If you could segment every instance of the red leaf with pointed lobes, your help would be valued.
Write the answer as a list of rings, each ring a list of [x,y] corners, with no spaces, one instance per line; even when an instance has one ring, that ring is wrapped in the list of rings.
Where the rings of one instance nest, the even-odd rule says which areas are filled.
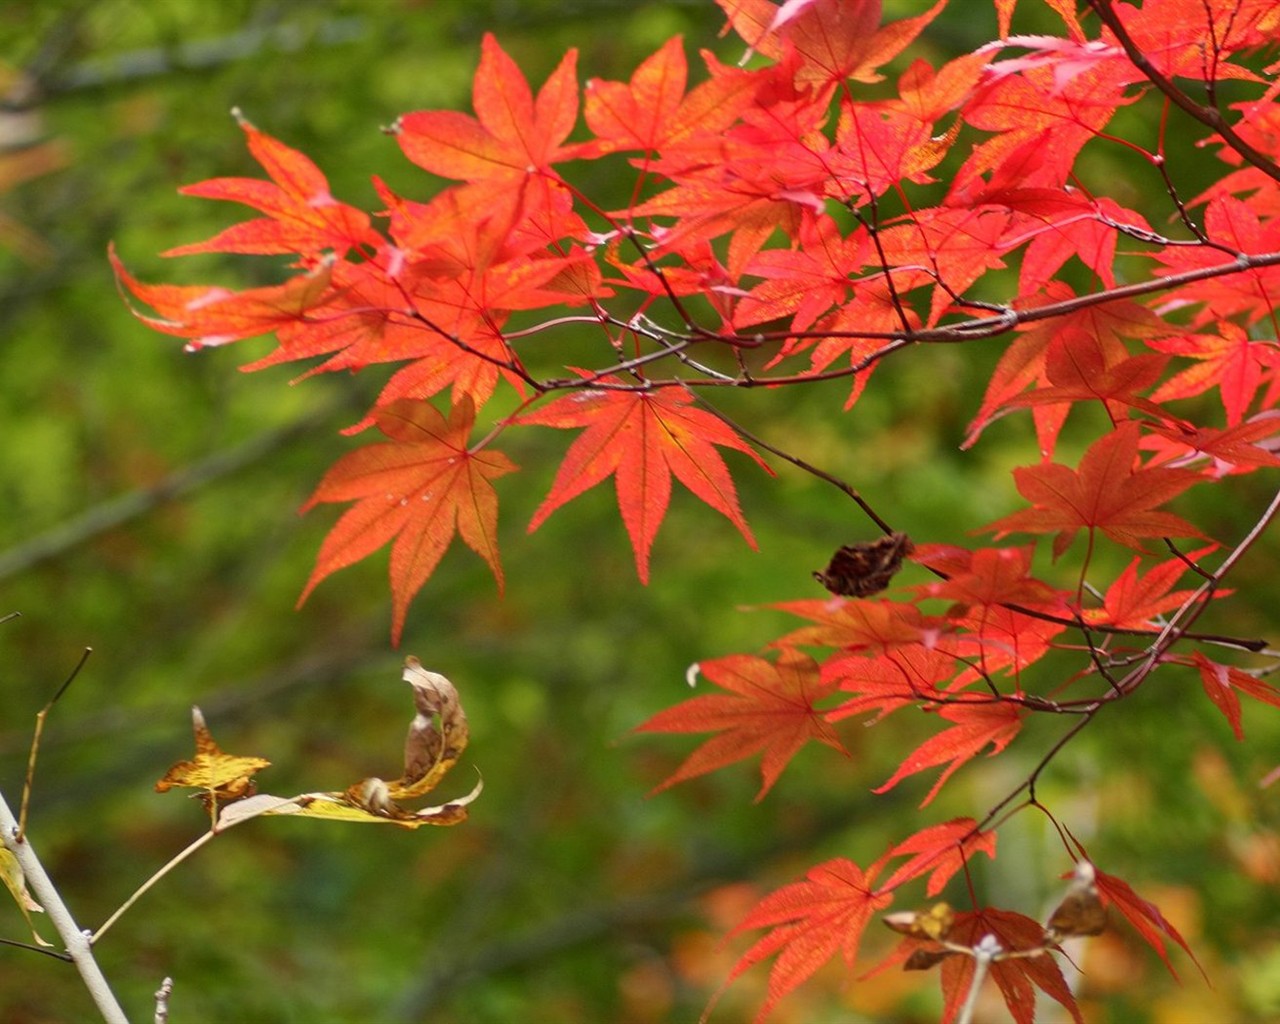
[[[970,448],[988,424],[1006,413],[1011,399],[1032,384],[1047,384],[1046,359],[1050,347],[1059,335],[1080,330],[1102,348],[1106,365],[1114,365],[1129,357],[1129,351],[1121,337],[1148,338],[1169,330],[1149,309],[1132,302],[1118,301],[1086,309],[1033,326],[1017,337],[1005,350],[992,377],[979,412],[969,427],[969,434],[961,447]],[[1052,457],[1057,436],[1068,410],[1066,406],[1034,406],[1033,413],[1043,458]],[[1041,299],[1034,304],[1066,301],[1074,297],[1074,292],[1062,282],[1049,282]]]
[[[1241,709],[1238,691],[1274,707],[1280,707],[1280,691],[1258,678],[1237,668],[1213,662],[1198,651],[1192,655],[1193,662],[1199,671],[1206,694],[1228,720],[1237,740],[1243,740]]]
[[[577,121],[578,89],[575,75],[577,50],[569,50],[535,97],[519,68],[490,33],[482,41],[482,55],[474,78],[473,102],[476,117],[452,111],[421,111],[399,117],[393,129],[406,156],[419,166],[442,177],[496,185],[509,184],[535,171],[546,171],[552,164],[572,156],[572,149],[560,146]]]
[[[1187,562],[1179,558],[1171,558],[1153,567],[1140,577],[1137,570],[1142,558],[1134,558],[1109,587],[1103,599],[1103,607],[1083,610],[1083,619],[1090,624],[1103,624],[1121,628],[1147,629],[1153,627],[1153,619],[1182,605],[1195,592],[1191,590],[1170,591],[1171,587],[1189,571]],[[1209,547],[1186,556],[1193,562],[1214,549]]]
[[[1127,920],[1135,927],[1145,940],[1156,952],[1174,979],[1178,976],[1169,958],[1161,933],[1169,937],[1182,948],[1206,977],[1205,972],[1186,941],[1177,930],[1163,915],[1157,906],[1141,897],[1123,880],[1097,869],[1095,864],[1096,875],[1095,884],[1104,907],[1114,905]]]
[[[1214,479],[1233,473],[1245,473],[1264,467],[1280,467],[1280,459],[1273,453],[1276,443],[1273,437],[1280,428],[1280,410],[1269,409],[1248,420],[1224,430],[1196,426],[1180,421],[1151,424],[1152,434],[1143,439],[1143,447],[1153,451],[1152,463],[1185,466],[1207,459],[1206,475]],[[1258,442],[1268,441],[1265,447]]]
[[[842,692],[855,695],[826,713],[828,720],[833,721],[874,710],[878,715],[867,724],[878,722],[891,713],[909,705],[918,705],[942,698],[945,694],[939,685],[954,677],[960,665],[952,653],[918,644],[896,648],[874,656],[841,652],[827,659],[822,666],[823,679],[837,684]]]
[[[329,250],[341,257],[352,249],[368,246],[379,248],[384,239],[371,228],[368,214],[332,198],[327,179],[308,157],[260,131],[233,110],[247,136],[250,152],[272,178],[272,182],[241,178],[218,178],[184,187],[180,191],[186,195],[241,203],[258,209],[268,216],[229,227],[208,241],[171,248],[163,255],[174,256],[208,252],[259,254],[297,254],[314,257]]]
[[[1065,611],[1064,594],[1030,575],[1033,546],[1001,548],[981,548],[971,551],[947,545],[920,545],[913,556],[914,561],[945,573],[949,578],[913,587],[924,598],[949,599],[964,607],[981,609],[1006,604],[1046,607]]]
[[[904,760],[892,777],[872,792],[881,793],[886,792],[908,776],[946,762],[947,766],[920,804],[922,808],[932,801],[948,778],[966,762],[976,756],[989,745],[993,747],[988,756],[1000,753],[1019,732],[1024,713],[1012,703],[1001,701],[944,704],[936,711],[940,717],[956,724],[924,742]]]
[[[836,684],[821,680],[815,660],[797,651],[784,651],[775,665],[759,657],[737,655],[699,663],[700,674],[728,692],[695,697],[657,714],[636,729],[643,732],[720,732],[697,748],[670,777],[651,792],[656,793],[680,782],[763,752],[761,767],[763,784],[755,799],[761,800],[799,749],[811,738],[849,755],[815,704],[833,693]]]
[[[394,538],[390,566],[393,607],[392,638],[398,644],[410,601],[434,571],[456,534],[488,563],[501,591],[503,583],[496,533],[498,502],[490,481],[518,468],[503,454],[489,450],[471,451],[466,444],[474,422],[474,406],[464,397],[446,418],[429,403],[405,400],[393,403],[377,413],[376,424],[391,443],[370,445],[346,455],[330,469],[302,510],[327,502],[357,502],[337,522],[322,545],[314,569],[299,600],[300,605],[320,581],[332,573],[364,558]]]
[[[941,628],[927,621],[916,606],[878,599],[852,599],[830,598],[825,600],[798,601],[775,604],[774,608],[811,620],[815,625],[800,628],[775,641],[775,646],[821,646],[857,651],[861,650],[880,651],[903,645],[917,645],[935,639]]]
[[[633,546],[639,579],[648,583],[650,550],[669,503],[672,474],[706,504],[723,514],[736,526],[753,549],[757,546],[740,509],[731,476],[714,445],[746,453],[772,476],[772,471],[749,446],[720,419],[694,406],[689,393],[671,388],[652,390],[591,389],[563,396],[542,409],[520,416],[517,422],[570,429],[586,428],[571,445],[548,496],[535,513],[528,529],[535,530],[557,508],[614,475],[620,511]],[[607,377],[600,384],[621,385],[619,378]]]
[[[863,933],[873,916],[892,902],[891,894],[871,886],[884,864],[883,858],[865,871],[848,859],[833,859],[810,869],[803,881],[792,883],[765,897],[731,932],[731,936],[748,930],[764,928],[772,929],[751,946],[736,963],[729,976],[729,982],[765,958],[779,954],[770,972],[767,996],[754,1021],[761,1024],[782,998],[809,978],[839,950],[848,966],[854,963]]]
[[[1008,1009],[1017,1024],[1033,1024],[1035,1017],[1036,987],[1067,1009],[1076,1024],[1084,1024],[1080,1010],[1056,960],[1047,953],[1039,956],[999,960],[990,965],[989,976],[997,985]],[[948,936],[948,941],[975,948],[986,935],[993,935],[1003,950],[1034,949],[1044,944],[1044,925],[1024,915],[994,908],[984,908],[978,911],[958,914]],[[945,1001],[942,1024],[951,1024],[969,993],[976,963],[971,956],[953,955],[941,962],[940,981]]]
[[[1089,447],[1078,470],[1053,462],[1013,470],[1018,489],[1035,507],[1014,513],[986,527],[995,532],[998,539],[1012,532],[1057,533],[1053,547],[1054,557],[1062,555],[1079,529],[1100,530],[1115,543],[1141,550],[1140,538],[1165,536],[1198,537],[1204,536],[1186,520],[1170,513],[1153,510],[1202,478],[1190,470],[1135,467],[1140,427],[1136,421],[1126,421]]]
[[[576,154],[585,158],[625,150],[640,150],[649,153],[665,152],[693,139],[712,137],[728,128],[749,105],[759,85],[759,77],[743,70],[721,66],[708,52],[704,54],[711,77],[686,94],[687,67],[681,37],[675,36],[639,65],[628,83],[591,79],[585,89],[584,118],[598,140],[584,145]]]
[[[332,263],[324,261],[311,272],[297,276],[280,285],[236,291],[214,286],[147,285],[135,279],[122,264],[111,246],[109,257],[117,279],[136,297],[159,313],[159,317],[148,316],[130,307],[135,317],[157,331],[189,339],[185,349],[192,351],[258,336],[305,322],[331,298]]]
[[[787,0],[779,7],[765,0],[717,0],[736,32],[750,47],[777,61],[784,55],[784,40],[791,43],[804,61],[796,80],[825,87],[848,80],[872,84],[883,78],[875,71],[908,46],[946,4],[938,2],[923,15],[881,25],[881,0]]]
[[[892,848],[886,856],[890,859],[906,855],[913,855],[907,862],[899,866],[881,887],[882,890],[891,890],[927,872],[929,876],[925,894],[931,898],[939,894],[948,882],[977,853],[982,852],[995,859],[997,832],[978,830],[976,820],[969,818],[958,818],[921,830]]]
[[[1082,401],[1100,401],[1114,420],[1123,419],[1126,407],[1139,409],[1162,421],[1172,418],[1165,408],[1136,394],[1156,384],[1168,360],[1167,356],[1147,353],[1111,362],[1106,345],[1093,335],[1077,330],[1062,330],[1054,337],[1045,355],[1045,371],[1049,384],[1012,397],[1007,404],[1012,407],[1066,404]]]
[[[1217,323],[1218,334],[1188,334],[1153,341],[1148,344],[1160,351],[1197,360],[1196,364],[1175,374],[1152,395],[1152,401],[1161,402],[1197,395],[1215,388],[1219,391],[1227,416],[1228,427],[1235,427],[1242,422],[1266,374],[1273,376],[1280,367],[1280,350],[1274,340],[1254,339],[1236,324],[1224,320]]]

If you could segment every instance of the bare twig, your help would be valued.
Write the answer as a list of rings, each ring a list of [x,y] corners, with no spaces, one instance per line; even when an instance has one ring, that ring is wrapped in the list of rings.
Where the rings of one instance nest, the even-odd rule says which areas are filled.
[[[67,678],[46,704],[37,714],[28,759],[27,770],[21,800],[17,838],[20,843],[25,835],[29,804],[39,746],[44,724],[49,712],[78,675],[92,652],[92,648],[86,648],[80,659]]]

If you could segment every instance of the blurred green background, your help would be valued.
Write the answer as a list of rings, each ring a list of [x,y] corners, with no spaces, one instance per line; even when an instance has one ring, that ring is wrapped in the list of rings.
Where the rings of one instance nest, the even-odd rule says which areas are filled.
[[[102,965],[135,1019],[147,1018],[161,977],[173,976],[172,1021],[658,1022],[695,1020],[741,949],[718,941],[758,896],[831,855],[870,861],[889,843],[947,816],[979,815],[1021,779],[1061,726],[1036,726],[1000,761],[966,768],[927,815],[914,810],[931,781],[923,777],[881,798],[869,793],[924,734],[913,719],[842,727],[855,758],[807,749],[759,805],[757,766],[745,765],[645,798],[694,745],[694,737],[633,737],[632,727],[688,695],[684,669],[696,659],[756,649],[794,621],[751,605],[819,595],[810,577],[838,545],[874,535],[843,495],[781,463],[775,480],[730,456],[761,551],[752,553],[728,523],[679,490],[655,548],[652,585],[639,587],[610,485],[576,501],[529,538],[524,533],[569,439],[556,431],[513,432],[504,447],[524,471],[499,483],[506,598],[471,552],[454,549],[412,607],[401,652],[391,651],[385,553],[325,581],[300,612],[293,606],[336,509],[295,514],[328,465],[355,444],[336,433],[361,415],[385,378],[376,373],[288,385],[296,367],[243,375],[236,368],[270,348],[264,339],[192,356],[133,320],[118,297],[104,254],[109,239],[143,280],[241,285],[279,280],[279,262],[208,257],[162,261],[160,250],[206,237],[241,216],[240,209],[177,196],[178,185],[222,175],[259,175],[229,108],[317,160],[340,198],[374,210],[373,173],[410,198],[436,188],[378,128],[423,107],[467,108],[481,33],[492,29],[537,85],[569,45],[581,48],[580,76],[622,79],[674,32],[733,61],[741,53],[711,3],[472,0],[355,2],[21,1],[0,6],[0,298],[0,611],[23,614],[0,627],[0,788],[16,804],[34,715],[82,655],[95,652],[46,727],[30,834],[82,926],[95,927],[149,874],[203,830],[200,806],[151,785],[190,746],[189,705],[200,704],[225,749],[271,758],[262,786],[282,795],[397,773],[410,702],[398,668],[405,652],[456,681],[473,725],[472,745],[444,795],[465,792],[479,768],[487,788],[463,826],[414,832],[289,820],[257,820],[220,838],[144,898],[98,947]],[[1178,953],[1182,989],[1124,928],[1074,951],[1088,971],[1081,995],[1091,1021],[1271,1021],[1280,1011],[1280,843],[1274,793],[1253,785],[1280,759],[1276,717],[1248,710],[1249,744],[1237,745],[1191,675],[1172,674],[1121,715],[1103,716],[1042,781],[1041,798],[1088,843],[1099,864],[1158,902],[1198,950],[1214,988]],[[725,396],[723,406],[765,437],[857,485],[891,521],[920,540],[954,540],[1013,507],[1008,467],[1036,458],[1024,420],[1003,420],[971,454],[957,451],[995,353],[950,347],[910,353],[882,371],[852,414],[841,413],[846,386]],[[780,1022],[936,1020],[936,978],[892,972],[861,982],[834,964],[776,1013]],[[1001,833],[1001,858],[974,878],[991,902],[1040,915],[1070,865],[1043,821],[1024,814]],[[93,1010],[70,966],[19,949],[0,948],[0,1018],[14,1024],[92,1020]],[[1274,543],[1243,572],[1226,631],[1258,636],[1275,627]],[[912,51],[937,62],[992,38],[995,19],[983,4],[960,2]],[[1267,492],[1259,474],[1197,509],[1210,531],[1236,537]],[[1163,217],[1159,194],[1116,146],[1090,157],[1095,171]],[[767,975],[755,970],[728,990],[714,1020],[749,1019]],[[588,169],[587,190],[621,205],[631,181]],[[0,937],[26,938],[18,912],[0,904]],[[892,948],[892,935],[869,933],[867,954]],[[1214,171],[1187,165],[1188,184]]]

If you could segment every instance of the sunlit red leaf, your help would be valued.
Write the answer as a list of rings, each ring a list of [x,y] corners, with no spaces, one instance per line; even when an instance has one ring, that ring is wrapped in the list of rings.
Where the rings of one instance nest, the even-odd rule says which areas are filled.
[[[1136,421],[1127,421],[1093,443],[1083,457],[1078,470],[1054,462],[1013,470],[1018,489],[1035,507],[1002,518],[989,526],[999,538],[1011,532],[1056,533],[1053,548],[1055,556],[1062,555],[1080,528],[1100,531],[1116,543],[1140,549],[1142,538],[1163,536],[1202,537],[1197,529],[1179,516],[1154,509],[1193,485],[1200,477],[1189,470],[1136,467],[1140,426]]]
[[[251,153],[273,179],[219,178],[184,187],[181,192],[185,195],[235,202],[254,207],[268,216],[229,227],[208,241],[171,248],[163,255],[174,256],[206,252],[316,255],[329,250],[343,257],[349,250],[366,246],[377,248],[382,238],[371,229],[368,214],[333,198],[326,178],[308,157],[260,131],[242,117],[238,117],[241,128],[245,131]]]
[[[890,890],[926,873],[929,875],[926,891],[928,898],[939,894],[950,879],[980,851],[994,860],[996,853],[996,833],[992,831],[980,831],[972,818],[959,818],[923,829],[893,847],[886,856],[890,859],[911,854],[908,861],[897,868],[882,885],[881,889]]]
[[[473,95],[474,117],[453,111],[422,111],[404,115],[396,122],[395,133],[405,155],[424,169],[448,178],[497,184],[517,180],[534,170],[544,170],[569,154],[561,145],[577,121],[578,89],[575,75],[576,49],[568,52],[535,97],[519,68],[490,33],[483,38],[481,59],[474,78]]]
[[[745,952],[730,973],[730,980],[766,958],[778,954],[770,973],[768,995],[755,1019],[760,1024],[784,996],[796,988],[840,950],[847,966],[854,963],[863,932],[873,916],[891,903],[892,898],[887,892],[871,887],[884,862],[876,862],[865,871],[848,859],[833,859],[810,869],[803,881],[787,885],[764,898],[730,934],[764,928],[771,929]]]
[[[699,663],[700,675],[728,692],[695,697],[655,715],[637,729],[646,732],[719,732],[699,746],[670,777],[653,790],[658,792],[674,784],[762,752],[762,786],[755,799],[762,799],[790,760],[808,740],[816,740],[848,755],[816,704],[834,691],[836,685],[820,678],[817,664],[809,656],[793,651],[784,651],[775,664],[758,657],[736,655]]]
[[[947,765],[921,803],[921,808],[930,803],[948,778],[966,762],[991,745],[990,757],[1000,753],[1012,740],[1020,729],[1024,715],[1014,704],[1000,701],[947,703],[936,709],[938,716],[955,724],[925,741],[904,759],[890,779],[873,791],[879,793],[886,792],[908,776],[941,764]]]
[[[530,531],[536,529],[557,508],[614,475],[621,514],[632,542],[638,575],[647,584],[651,547],[669,503],[673,475],[706,504],[727,516],[754,549],[755,541],[739,507],[734,483],[715,445],[744,452],[768,472],[768,466],[722,420],[694,406],[692,396],[682,390],[624,390],[616,388],[586,390],[561,397],[543,409],[521,416],[518,422],[570,429],[585,428],[571,445],[550,492],[531,520]],[[601,384],[620,385],[618,378],[605,378]]]
[[[489,450],[471,451],[467,446],[475,415],[470,401],[463,398],[447,419],[429,403],[407,400],[392,403],[376,414],[376,424],[391,443],[369,445],[345,456],[329,470],[303,510],[325,502],[357,502],[337,522],[321,547],[314,569],[300,599],[300,604],[324,577],[363,558],[393,539],[390,569],[393,598],[393,640],[398,642],[410,600],[429,578],[456,534],[488,563],[501,589],[503,581],[496,534],[498,502],[490,481],[517,468],[504,454]]]

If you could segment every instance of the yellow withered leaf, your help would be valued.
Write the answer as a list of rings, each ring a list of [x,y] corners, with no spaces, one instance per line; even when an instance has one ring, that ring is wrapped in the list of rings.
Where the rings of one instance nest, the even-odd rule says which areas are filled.
[[[26,888],[24,873],[15,855],[9,850],[0,845],[0,878],[13,897],[31,930],[35,942],[41,946],[48,947],[52,945],[39,935],[30,916],[31,912],[43,912],[43,908],[30,896]]]
[[[193,707],[192,714],[196,756],[193,760],[177,762],[155,785],[156,792],[163,792],[175,787],[186,787],[202,789],[219,804],[240,800],[254,793],[256,787],[251,776],[272,763],[264,758],[230,755],[221,750],[210,734],[199,707]]]

